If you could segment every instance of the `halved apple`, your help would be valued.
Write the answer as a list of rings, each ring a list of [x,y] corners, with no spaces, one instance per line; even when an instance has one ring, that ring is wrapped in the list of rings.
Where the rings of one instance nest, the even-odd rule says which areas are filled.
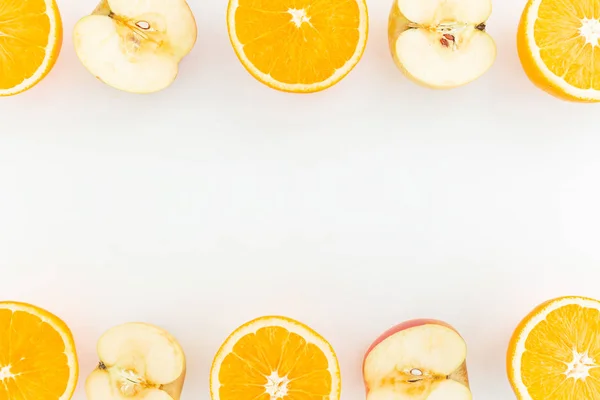
[[[86,69],[106,84],[117,89],[133,93],[150,93],[162,90],[171,85],[177,77],[180,61],[192,51],[197,39],[197,28],[194,16],[185,0],[103,0],[91,14],[80,19],[75,26],[73,38],[76,54]]]
[[[390,50],[397,66],[413,81],[424,86],[437,89],[450,89],[470,83],[485,74],[495,61],[497,52],[495,41],[486,31],[486,22],[492,11],[492,0],[395,0],[389,17],[388,34]]]
[[[127,323],[110,329],[101,336],[97,345],[97,351],[100,361],[97,368],[87,377],[85,387],[88,400],[120,400],[124,399],[157,400],[179,400],[185,379],[186,369],[186,359],[182,348],[175,338],[162,328],[143,323]]]
[[[472,395],[470,390],[466,363],[467,351],[466,343],[456,330],[448,324],[437,320],[420,319],[408,321],[391,328],[374,341],[366,353],[363,365],[363,374],[368,400],[472,400]]]

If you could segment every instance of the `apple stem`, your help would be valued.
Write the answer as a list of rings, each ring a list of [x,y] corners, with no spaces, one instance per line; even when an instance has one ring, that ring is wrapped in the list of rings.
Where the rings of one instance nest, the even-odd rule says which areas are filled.
[[[101,370],[106,370],[107,368],[105,364],[101,361],[100,361],[98,365],[98,368]]]

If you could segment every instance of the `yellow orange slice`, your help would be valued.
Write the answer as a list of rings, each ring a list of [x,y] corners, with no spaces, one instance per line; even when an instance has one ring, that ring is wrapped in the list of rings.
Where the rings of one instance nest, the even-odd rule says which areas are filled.
[[[561,99],[580,102],[600,102],[600,7],[597,0],[529,0],[522,15],[517,34],[518,53],[523,67],[528,77],[536,86]]]
[[[365,0],[229,0],[227,15],[227,23],[230,40],[238,58],[251,75],[264,84],[272,88],[289,92],[316,92],[332,86],[340,81],[354,68],[361,58],[365,49],[368,33],[368,14]]]
[[[62,22],[56,2],[52,0],[5,0],[0,2],[0,96],[14,95],[30,89],[46,77],[55,64],[62,45]]]
[[[253,320],[236,329],[226,340],[216,354],[211,368],[210,383],[211,396],[213,400],[276,400],[280,399],[291,400],[339,400],[341,385],[339,365],[334,351],[328,342],[312,329],[301,323],[285,317],[268,316]]]
[[[33,305],[15,302],[0,302],[0,400],[69,400],[73,394],[78,380],[78,364],[74,342],[71,332],[64,322],[49,312]]]
[[[537,307],[523,319],[512,336],[507,355],[507,369],[509,380],[519,400],[585,400],[600,399],[600,301],[582,297],[562,297],[545,302]]]

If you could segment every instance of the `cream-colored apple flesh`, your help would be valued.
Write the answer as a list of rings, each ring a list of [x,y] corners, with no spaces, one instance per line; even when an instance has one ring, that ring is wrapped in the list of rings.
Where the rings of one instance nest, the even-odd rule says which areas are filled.
[[[421,85],[437,89],[448,89],[458,87],[476,80],[489,70],[496,58],[497,50],[493,39],[485,30],[485,24],[492,11],[491,0],[395,0],[390,14],[388,36],[392,56],[397,66],[412,80]]]
[[[467,346],[461,336],[451,327],[433,322],[425,322],[390,334],[372,347],[364,359],[363,372],[367,393],[367,400],[472,400],[472,395],[469,388],[466,367]]]
[[[91,14],[78,21],[74,29],[74,44],[77,56],[89,72],[108,85],[117,89],[134,93],[150,93],[160,91],[171,85],[178,75],[179,63],[194,47],[197,37],[197,26],[191,10],[185,0],[103,0]]]
[[[100,360],[98,367],[90,374],[86,380],[85,388],[88,400],[179,400],[182,391],[186,370],[186,364],[184,352],[176,339],[162,329],[145,323],[128,323],[113,328],[104,333],[98,341],[97,350]]]

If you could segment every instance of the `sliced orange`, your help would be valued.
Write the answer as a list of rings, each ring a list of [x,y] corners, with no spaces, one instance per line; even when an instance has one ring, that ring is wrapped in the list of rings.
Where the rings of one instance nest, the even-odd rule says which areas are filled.
[[[229,0],[227,15],[227,23],[230,40],[237,56],[249,73],[262,83],[272,88],[288,92],[316,92],[332,86],[340,81],[357,65],[365,50],[368,33],[368,14],[365,0]]]
[[[600,399],[600,301],[583,297],[562,297],[545,302],[537,307],[523,319],[512,336],[507,355],[507,370],[510,383],[519,400],[587,400]]]
[[[55,64],[62,45],[62,24],[60,14],[55,0],[5,0],[0,2],[0,96],[14,95],[30,89],[46,77]]]
[[[600,7],[597,0],[529,0],[522,15],[517,36],[518,53],[523,67],[528,77],[536,86],[561,99],[580,102],[600,102]]]
[[[73,394],[78,380],[78,364],[74,342],[71,332],[64,322],[49,312],[33,305],[15,302],[0,302],[0,400],[69,400]]]
[[[236,329],[226,340],[216,354],[211,368],[210,383],[211,398],[214,400],[339,400],[341,385],[339,364],[333,349],[325,339],[306,325],[285,317],[268,316],[253,320]]]

